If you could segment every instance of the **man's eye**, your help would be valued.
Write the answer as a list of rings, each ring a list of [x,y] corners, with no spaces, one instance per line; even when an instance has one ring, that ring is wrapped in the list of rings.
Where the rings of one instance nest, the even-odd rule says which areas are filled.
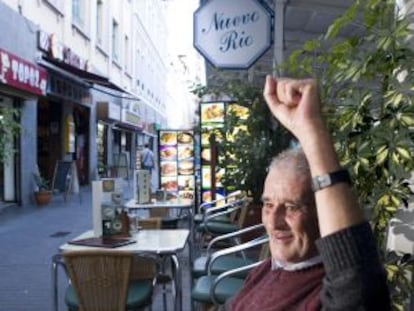
[[[264,202],[263,205],[263,207],[267,209],[271,209],[273,206],[273,204],[268,202]]]
[[[286,204],[285,206],[287,211],[291,212],[295,212],[300,211],[301,208],[300,205],[292,204]]]

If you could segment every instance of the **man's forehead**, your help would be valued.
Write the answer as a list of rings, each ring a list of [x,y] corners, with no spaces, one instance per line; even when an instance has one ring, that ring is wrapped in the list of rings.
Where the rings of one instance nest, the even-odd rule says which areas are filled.
[[[309,191],[310,187],[310,181],[308,177],[302,172],[284,167],[273,167],[269,172],[265,182],[264,192],[262,198],[271,198],[275,196],[280,197],[288,197],[294,199],[293,197],[297,197],[298,200]]]
[[[288,163],[287,162],[285,166],[283,163],[278,164],[278,165],[270,167],[267,177],[270,178],[274,178],[278,180],[282,181],[288,178],[293,178],[305,177],[303,173],[294,166]]]

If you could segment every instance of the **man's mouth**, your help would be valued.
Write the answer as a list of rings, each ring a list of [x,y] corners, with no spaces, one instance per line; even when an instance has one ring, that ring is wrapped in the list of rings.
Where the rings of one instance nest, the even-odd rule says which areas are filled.
[[[287,242],[293,239],[293,235],[289,232],[277,232],[272,235],[274,240],[281,242]]]

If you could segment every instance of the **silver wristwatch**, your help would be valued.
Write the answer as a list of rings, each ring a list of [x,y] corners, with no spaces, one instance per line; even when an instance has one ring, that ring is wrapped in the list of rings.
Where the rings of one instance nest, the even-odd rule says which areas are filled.
[[[314,192],[333,185],[337,183],[345,182],[349,184],[351,184],[351,179],[349,173],[346,169],[340,169],[340,170],[333,172],[317,176],[312,178],[312,188]]]

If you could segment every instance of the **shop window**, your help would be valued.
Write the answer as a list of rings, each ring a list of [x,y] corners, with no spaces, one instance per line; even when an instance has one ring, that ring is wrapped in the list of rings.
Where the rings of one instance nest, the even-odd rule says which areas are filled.
[[[103,0],[97,0],[96,19],[96,38],[98,46],[103,44]]]
[[[85,27],[85,5],[84,0],[72,0],[72,22],[78,26],[82,29],[86,28]]]
[[[116,20],[113,20],[112,25],[112,56],[115,61],[119,61],[119,26]]]
[[[124,49],[125,49],[124,64],[125,71],[128,72],[130,71],[131,63],[130,54],[130,45],[129,38],[126,34],[125,37],[124,42],[125,40]]]

